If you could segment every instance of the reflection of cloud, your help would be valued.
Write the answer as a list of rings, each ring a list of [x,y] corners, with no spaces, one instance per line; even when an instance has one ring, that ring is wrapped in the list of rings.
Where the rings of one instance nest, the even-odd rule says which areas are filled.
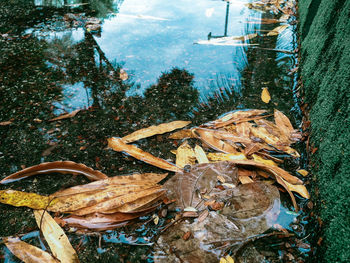
[[[137,92],[142,92],[152,84],[156,82],[161,73],[175,67],[184,68],[195,75],[195,85],[205,93],[205,87],[200,87],[201,83],[205,83],[209,75],[219,72],[230,73],[234,69],[241,68],[240,64],[244,63],[245,49],[241,47],[202,46],[193,44],[195,40],[206,38],[209,32],[219,36],[224,32],[226,9],[226,2],[222,1],[202,0],[195,1],[183,0],[174,1],[154,0],[127,0],[120,6],[120,14],[105,20],[101,37],[96,40],[110,61],[115,61],[123,64],[123,69],[132,70],[132,79],[142,86]],[[235,19],[242,16],[241,12],[245,8],[243,4],[236,5],[230,11],[228,35],[240,35],[244,28],[244,24]],[[152,17],[168,19],[168,21],[148,19],[134,19],[140,17]],[[235,63],[232,62],[233,54],[243,53],[234,57]]]
[[[212,16],[214,12],[214,8],[210,8],[206,9],[205,13],[206,17],[211,17]]]

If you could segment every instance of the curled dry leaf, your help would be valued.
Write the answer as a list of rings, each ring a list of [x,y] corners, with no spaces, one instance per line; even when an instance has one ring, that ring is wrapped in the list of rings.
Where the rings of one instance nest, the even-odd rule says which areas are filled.
[[[113,137],[108,139],[108,146],[114,150],[120,152],[125,152],[135,158],[165,170],[176,172],[180,172],[183,170],[182,169],[169,162],[168,162],[163,159],[156,157],[151,154],[144,151],[133,145],[129,145],[127,144],[120,138]]]
[[[310,197],[310,195],[308,191],[305,186],[306,185],[295,185],[291,184],[284,180],[282,179],[280,180],[283,180],[283,181],[290,191],[296,192],[300,194],[303,197],[307,199],[311,198]]]
[[[64,263],[68,263],[79,262],[78,256],[76,252],[70,243],[67,237],[62,229],[56,222],[48,213],[43,210],[34,210],[34,214],[37,224],[44,236],[53,254],[60,262]]]
[[[265,103],[269,103],[271,99],[270,93],[269,92],[267,88],[263,88],[262,91],[261,96],[261,100]]]
[[[72,113],[64,114],[49,120],[50,121],[55,121],[59,120],[66,119],[74,117],[77,113],[81,111],[81,109],[78,109],[71,112]]]
[[[176,166],[180,168],[184,168],[187,165],[191,165],[195,164],[195,158],[196,160],[195,153],[190,145],[185,141],[177,148],[176,155]]]
[[[59,263],[59,261],[57,260],[48,253],[34,246],[22,241],[18,238],[13,238],[9,237],[7,238],[3,238],[3,240],[8,249],[18,258],[24,262],[27,263],[40,263],[44,262],[51,263]]]
[[[122,138],[122,140],[126,143],[128,143],[136,141],[145,138],[153,136],[157,134],[162,134],[173,131],[174,130],[182,128],[186,126],[192,122],[189,121],[174,121],[169,123],[165,123],[155,126],[151,126],[147,128],[141,129],[130,134]]]
[[[77,163],[70,161],[58,161],[54,162],[48,162],[33,166],[29,167],[18,172],[14,173],[7,177],[6,177],[0,181],[1,184],[4,184],[19,180],[28,177],[32,175],[46,174],[50,173],[71,174],[80,174],[85,176],[91,180],[99,180],[109,178],[105,174],[99,171],[93,169],[83,164]]]

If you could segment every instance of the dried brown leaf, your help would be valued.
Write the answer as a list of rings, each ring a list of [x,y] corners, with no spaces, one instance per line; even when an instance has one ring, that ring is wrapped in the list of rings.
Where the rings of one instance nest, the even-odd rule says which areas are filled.
[[[50,121],[54,121],[61,120],[74,117],[77,113],[81,111],[83,109],[78,109],[71,112],[72,113],[64,114],[49,120]]]
[[[126,143],[128,143],[136,141],[145,138],[153,136],[157,134],[162,134],[173,131],[174,130],[182,128],[186,126],[192,122],[189,121],[174,121],[169,123],[165,123],[155,126],[151,126],[147,128],[141,129],[123,137],[122,140]]]
[[[144,151],[133,145],[131,145],[125,144],[121,138],[117,138],[113,137],[108,139],[108,146],[114,150],[120,152],[125,152],[135,158],[155,166],[160,168],[163,169],[175,172],[181,172],[182,170],[181,168],[177,167],[173,164],[162,159],[154,156],[151,154]]]

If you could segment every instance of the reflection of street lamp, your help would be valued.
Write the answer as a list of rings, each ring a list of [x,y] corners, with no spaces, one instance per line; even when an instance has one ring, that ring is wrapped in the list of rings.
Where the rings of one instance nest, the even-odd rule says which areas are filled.
[[[224,35],[218,36],[213,36],[211,32],[208,35],[208,40],[210,40],[212,38],[217,38],[226,37],[227,35],[228,18],[229,12],[229,7],[230,3],[229,1],[225,1],[227,2],[226,9],[225,25]]]

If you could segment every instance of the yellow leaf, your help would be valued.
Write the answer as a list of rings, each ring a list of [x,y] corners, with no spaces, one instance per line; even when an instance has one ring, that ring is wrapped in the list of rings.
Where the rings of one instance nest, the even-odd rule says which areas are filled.
[[[183,167],[187,165],[191,165],[195,164],[195,154],[191,146],[186,141],[178,147],[176,153],[176,166],[180,168],[185,168]]]
[[[117,151],[121,152],[125,152],[134,157],[135,158],[155,166],[163,169],[175,172],[181,172],[182,170],[181,168],[177,167],[173,164],[162,159],[154,156],[151,154],[144,151],[133,145],[129,145],[127,144],[120,138],[112,137],[114,138],[108,138],[108,146],[114,150]]]
[[[190,129],[183,129],[178,131],[177,131],[171,134],[168,138],[171,139],[177,139],[192,138],[194,137],[192,133],[192,130]]]
[[[267,88],[264,88],[262,89],[261,98],[264,103],[269,103],[271,99],[271,97]]]
[[[254,160],[254,161],[262,163],[267,165],[278,166],[274,161],[265,159],[255,154],[252,154],[252,156]]]
[[[283,25],[279,26],[275,28],[266,35],[268,36],[274,36],[279,34],[285,30],[288,26],[289,25]]]
[[[141,129],[123,137],[122,140],[126,143],[128,143],[136,141],[145,138],[153,136],[157,134],[162,134],[173,131],[174,130],[182,128],[186,126],[192,122],[189,121],[174,121],[169,123],[165,123],[155,126],[151,126],[147,128]]]
[[[198,163],[209,163],[209,161],[206,155],[206,154],[202,148],[198,145],[196,145],[194,149],[196,160],[197,158]]]
[[[299,169],[301,170],[297,170],[298,173],[305,177],[309,174],[309,172],[303,169]]]
[[[229,255],[226,256],[226,261],[229,263],[234,263],[234,259]]]
[[[233,160],[247,160],[246,156],[244,154],[240,153],[234,154],[216,153],[208,153],[208,155],[207,156],[210,161],[214,162],[218,161]]]
[[[26,206],[35,209],[45,209],[48,205],[50,202],[51,198],[47,196],[43,196],[33,193],[28,193],[20,191],[10,190],[0,190],[0,202],[6,204],[19,207],[22,206]],[[50,203],[55,202],[55,200],[54,200]]]
[[[219,263],[227,263],[227,260],[226,259],[222,257],[222,259],[221,257]]]
[[[295,185],[290,183],[286,181],[281,178],[281,181],[282,179],[290,191],[296,192],[298,193],[303,197],[307,199],[311,198],[310,197],[309,193],[305,186],[303,185]]]
[[[8,237],[10,238],[3,238],[3,240],[8,249],[17,257],[21,260],[26,263],[40,263],[44,262],[51,263],[57,263],[59,262],[55,259],[48,253],[38,248],[20,240],[20,239],[16,238],[12,238]]]
[[[34,210],[34,214],[37,224],[44,236],[54,256],[63,263],[79,262],[78,256],[76,252],[70,243],[67,237],[62,229],[50,215],[46,211],[42,210]]]

